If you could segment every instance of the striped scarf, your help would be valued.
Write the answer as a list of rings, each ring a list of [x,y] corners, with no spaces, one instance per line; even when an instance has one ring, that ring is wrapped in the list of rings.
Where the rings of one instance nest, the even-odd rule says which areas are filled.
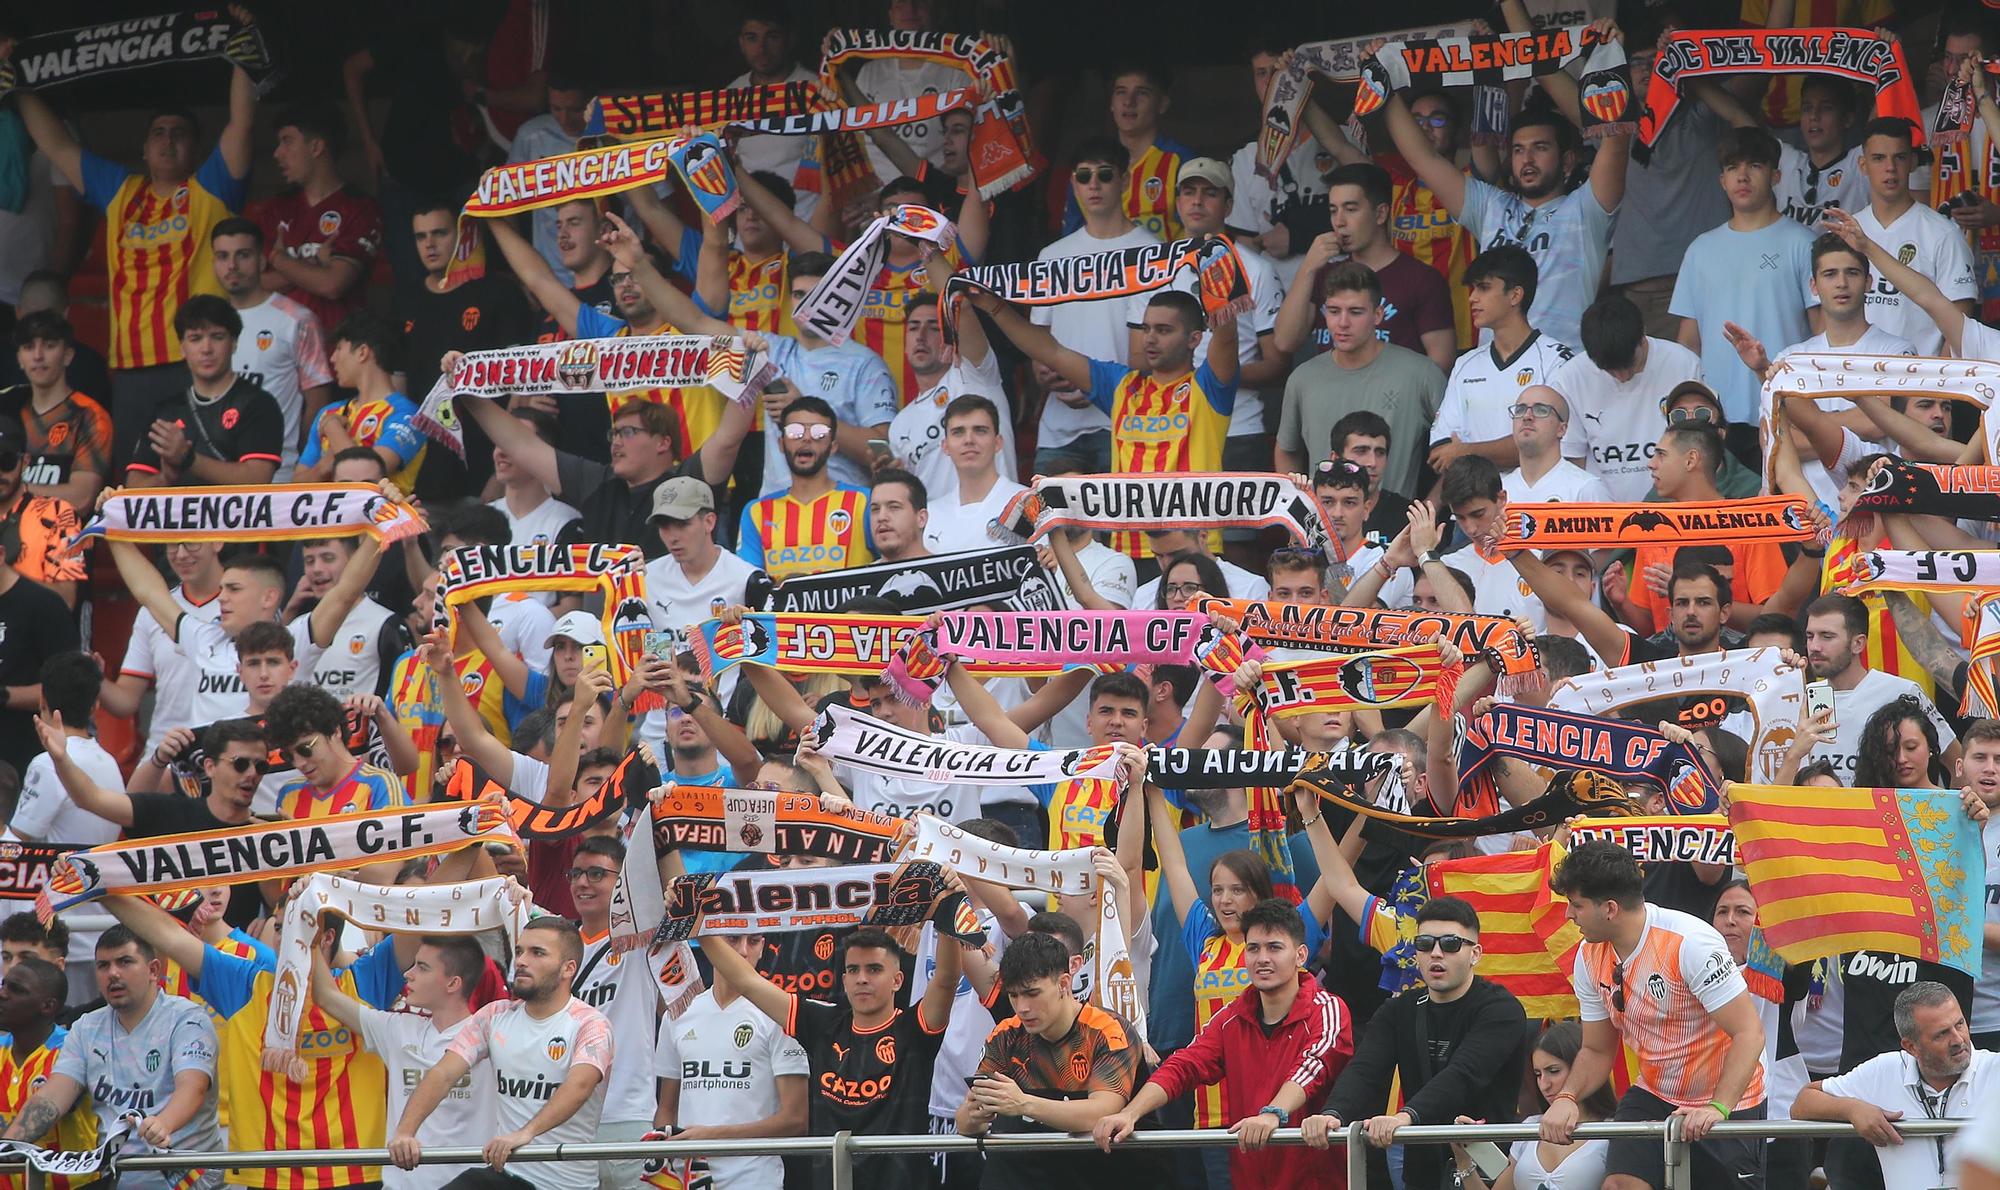
[[[366,534],[388,543],[422,534],[428,526],[420,509],[386,495],[378,485],[351,483],[315,485],[259,485],[124,489],[106,499],[98,513],[67,546],[76,554],[92,536],[144,545],[189,541],[251,541],[310,540]]]
[[[456,638],[458,609],[468,602],[512,592],[533,591],[578,591],[600,595],[604,604],[600,619],[605,641],[617,646],[606,650],[606,665],[615,685],[624,686],[641,659],[645,632],[652,628],[645,590],[644,555],[637,546],[599,543],[567,545],[467,546],[453,551],[442,559],[433,626]],[[659,705],[656,693],[651,705]]]
[[[907,820],[858,808],[846,814],[827,810],[813,794],[700,786],[669,782],[650,809],[656,848],[662,851],[678,849],[819,856],[847,863],[881,863],[890,860],[911,826]]]
[[[1028,541],[1038,540],[1056,526],[1101,530],[1185,530],[1193,526],[1250,529],[1285,528],[1301,545],[1322,551],[1330,561],[1345,558],[1325,510],[1309,487],[1303,488],[1287,475],[1250,473],[1181,473],[1165,475],[1109,473],[1036,478],[1028,489],[1014,496],[997,519],[998,530]]]
[[[1379,709],[1426,704],[1450,707],[1463,663],[1445,664],[1439,645],[1427,644],[1344,657],[1322,658],[1265,665],[1257,688],[1251,695],[1262,713],[1279,716],[1372,708]]]
[[[733,625],[714,618],[697,626],[687,641],[708,681],[741,663],[755,663],[790,674],[832,673],[847,676],[879,676],[923,623],[922,617],[803,613],[750,613]],[[1061,672],[1061,666],[974,663],[967,670],[977,676],[1049,676]]]
[[[1778,495],[1734,500],[1630,503],[1508,503],[1503,511],[1504,529],[1496,548],[1501,554],[1525,550],[1623,548],[1649,544],[1677,545],[1799,541],[1814,540],[1820,533],[1809,513],[1810,502],[1801,497]]]
[[[1236,620],[1244,636],[1261,645],[1349,654],[1443,640],[1453,644],[1465,655],[1483,658],[1500,678],[1505,693],[1546,685],[1537,647],[1518,622],[1504,616],[1416,611],[1201,597],[1193,609]]]
[[[951,871],[928,860],[895,863],[694,875],[675,878],[665,890],[665,911],[653,940],[655,944],[682,942],[697,936],[759,935],[808,928],[877,926],[890,929],[935,923],[940,933],[974,945],[985,945],[985,935]]]

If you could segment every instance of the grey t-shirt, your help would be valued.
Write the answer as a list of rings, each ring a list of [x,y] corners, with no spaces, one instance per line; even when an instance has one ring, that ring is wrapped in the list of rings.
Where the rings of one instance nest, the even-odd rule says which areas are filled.
[[[178,1073],[198,1069],[210,1078],[201,1109],[172,1137],[170,1149],[211,1152],[221,1147],[217,1116],[217,1083],[218,1037],[208,1013],[191,1000],[161,991],[147,1014],[131,1032],[126,1032],[113,1008],[107,1006],[82,1015],[70,1028],[52,1072],[76,1080],[90,1097],[98,1116],[100,1136],[119,1127],[119,1119],[128,1112],[155,1115],[170,1099]],[[143,1143],[133,1140],[130,1151],[144,1151]]]
[[[1390,425],[1389,457],[1384,466],[1383,487],[1403,495],[1413,494],[1419,471],[1419,462],[1442,399],[1446,377],[1427,356],[1388,343],[1369,366],[1353,370],[1340,366],[1332,352],[1317,356],[1294,370],[1286,384],[1277,442],[1280,448],[1301,454],[1309,472],[1314,464],[1329,457],[1331,429],[1345,415],[1362,409],[1380,414]]]
[[[1604,210],[1588,180],[1574,190],[1533,207],[1516,193],[1467,177],[1464,210],[1459,222],[1471,233],[1477,252],[1506,244],[1527,250],[1538,267],[1538,283],[1528,322],[1554,340],[1568,344],[1581,343],[1580,320],[1585,309],[1594,301],[1619,212]]]
[[[1615,286],[1678,273],[1683,255],[1696,236],[1730,218],[1730,208],[1718,180],[1714,151],[1723,124],[1702,105],[1685,102],[1663,130],[1643,165],[1636,157],[1628,166],[1625,194],[1612,240],[1611,281]]]

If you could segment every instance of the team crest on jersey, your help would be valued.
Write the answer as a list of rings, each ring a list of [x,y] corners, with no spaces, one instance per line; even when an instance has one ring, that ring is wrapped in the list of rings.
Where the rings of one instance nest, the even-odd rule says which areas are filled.
[[[558,1037],[549,1040],[547,1047],[548,1057],[553,1061],[562,1061],[567,1052],[567,1045],[566,1038]]]
[[[828,523],[831,530],[836,534],[846,534],[849,530],[852,523],[850,514],[844,510],[836,509],[829,514]]]
[[[318,230],[322,236],[331,236],[337,233],[342,224],[342,215],[336,210],[327,210],[320,214],[318,220]]]
[[[1531,383],[1534,377],[1532,368],[1523,367],[1517,371],[1515,379],[1517,386],[1525,386]]]
[[[350,636],[348,647],[351,654],[358,657],[366,650],[366,638],[364,634],[357,633]]]
[[[1073,1082],[1081,1083],[1088,1078],[1090,1062],[1088,1054],[1082,1051],[1073,1051],[1069,1057],[1069,1073]]]
[[[823,392],[832,392],[839,382],[839,372],[832,370],[828,370],[823,372],[820,378],[820,385]]]
[[[275,334],[268,329],[260,329],[255,336],[254,342],[259,351],[267,351],[272,347],[275,341]]]
[[[476,670],[470,670],[461,675],[461,686],[468,699],[476,699],[483,688],[485,679],[484,674]]]
[[[380,414],[370,413],[363,417],[360,423],[356,428],[355,437],[359,439],[375,430],[380,423]]]
[[[1191,381],[1183,380],[1174,389],[1171,395],[1171,401],[1176,407],[1186,406],[1190,401],[1192,388]]]
[[[147,1054],[145,1060],[145,1066],[148,1073],[155,1073],[159,1070],[161,1062],[161,1055],[158,1049],[150,1049]]]
[[[1907,266],[1913,262],[1917,251],[1916,244],[1907,242],[1898,247],[1897,254],[1898,261]]]
[[[240,410],[233,408],[223,411],[220,421],[223,429],[233,429],[240,419]]]
[[[471,332],[478,326],[481,316],[480,308],[476,306],[468,306],[461,312],[461,326],[464,331]]]
[[[48,442],[51,448],[59,447],[69,437],[70,427],[68,422],[59,422],[49,427],[47,432]]]
[[[834,952],[834,940],[832,934],[823,934],[815,940],[813,947],[813,953],[816,959],[823,962],[831,959]]]
[[[874,1050],[876,1058],[885,1065],[892,1065],[896,1060],[896,1047],[894,1037],[886,1036],[877,1041]]]
[[[183,185],[176,190],[172,198],[173,204],[178,208],[185,210],[189,205],[191,196],[189,187]]]
[[[608,966],[614,969],[619,966],[622,960],[622,955],[618,952],[614,950],[606,953],[606,962]]]
[[[740,1049],[747,1048],[754,1036],[754,1027],[748,1023],[742,1023],[734,1028],[732,1039],[736,1047]]]
[[[1161,197],[1164,187],[1163,179],[1157,176],[1146,178],[1143,187],[1143,191],[1146,199],[1150,202],[1155,202]]]
[[[1835,168],[1826,177],[1825,181],[1827,186],[1831,189],[1838,190],[1845,172],[1839,168]]]

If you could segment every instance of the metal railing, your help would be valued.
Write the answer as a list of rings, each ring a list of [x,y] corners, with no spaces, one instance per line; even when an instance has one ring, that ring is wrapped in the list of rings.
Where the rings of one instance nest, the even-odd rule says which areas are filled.
[[[854,1157],[902,1154],[1080,1151],[1094,1147],[1089,1136],[1045,1134],[977,1138],[955,1135],[859,1136],[843,1131],[834,1135],[739,1140],[607,1142],[524,1146],[513,1153],[510,1162],[641,1160],[662,1157],[796,1156],[831,1158],[833,1190],[854,1190]],[[386,1149],[146,1154],[119,1159],[120,1171],[275,1168],[390,1164]],[[1647,1138],[1664,1145],[1665,1190],[1692,1190],[1691,1143],[1682,1137],[1682,1120],[1582,1124],[1575,1132],[1578,1139]],[[1533,1124],[1407,1126],[1396,1132],[1397,1144],[1506,1143],[1537,1138],[1539,1130]],[[1854,1136],[1856,1130],[1844,1123],[1752,1120],[1717,1124],[1711,1135],[1775,1139]],[[1194,1148],[1235,1147],[1235,1136],[1221,1129],[1137,1131],[1118,1148]],[[1359,1122],[1329,1136],[1333,1146],[1343,1148],[1349,1188],[1359,1190],[1367,1186],[1367,1142]],[[1968,1120],[1899,1120],[1897,1130],[1907,1138],[1950,1137]],[[483,1150],[476,1147],[425,1148],[421,1164],[483,1164]],[[1286,1128],[1273,1133],[1273,1145],[1303,1145],[1300,1129]],[[28,1167],[26,1190],[49,1190],[45,1174]]]

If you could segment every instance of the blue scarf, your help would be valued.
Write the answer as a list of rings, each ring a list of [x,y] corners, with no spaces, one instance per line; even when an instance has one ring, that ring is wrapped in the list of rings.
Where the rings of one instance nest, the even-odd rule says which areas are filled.
[[[1666,792],[1666,812],[1678,814],[1713,814],[1720,807],[1718,787],[1690,745],[1668,741],[1657,729],[1639,723],[1514,704],[1501,704],[1475,719],[1459,719],[1456,750],[1460,783],[1472,782],[1483,792],[1492,788],[1491,761],[1498,756],[1514,757],[1543,767],[1592,771],[1625,784],[1648,784]]]

